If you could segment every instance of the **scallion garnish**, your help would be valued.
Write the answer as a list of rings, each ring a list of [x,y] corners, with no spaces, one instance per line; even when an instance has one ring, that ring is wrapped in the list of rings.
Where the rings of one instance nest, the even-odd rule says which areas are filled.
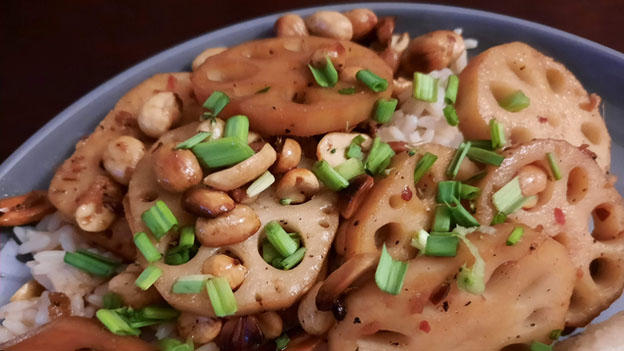
[[[379,123],[385,123],[390,122],[392,118],[396,108],[398,100],[393,98],[387,99],[381,99],[377,100],[373,119]]]
[[[459,201],[455,198],[452,202],[456,205],[449,207],[451,215],[454,221],[459,225],[465,227],[476,227],[480,226],[480,223],[463,207]]]
[[[456,236],[436,235],[430,235],[427,240],[425,248],[425,255],[429,256],[450,257],[455,257],[457,253],[457,248],[459,240]]]
[[[555,180],[560,180],[562,177],[560,169],[555,156],[552,152],[548,152],[549,153],[546,153],[547,157],[551,170],[552,173]]]
[[[508,216],[504,213],[500,212],[495,215],[490,224],[490,225],[494,225],[503,223],[506,221],[507,217]]]
[[[338,73],[335,68],[329,56],[327,54],[326,59],[326,63],[324,67],[320,69],[315,67],[310,64],[308,66],[314,78],[318,85],[325,88],[332,87],[337,83],[338,79]]]
[[[133,240],[135,245],[149,263],[154,262],[159,260],[162,256],[155,246],[150,240],[145,232],[141,232],[134,235]]]
[[[459,171],[461,165],[468,152],[472,146],[471,141],[462,142],[459,146],[454,155],[447,169],[446,174],[448,178],[454,179],[457,175]]]
[[[457,280],[458,288],[459,288],[470,293],[480,295],[485,291],[485,262],[479,252],[478,249],[467,237],[468,230],[464,228],[460,231],[458,226],[454,231],[467,247],[475,259],[473,266],[470,269],[465,263],[462,267],[458,275]]]
[[[438,93],[438,80],[426,74],[415,72],[413,78],[413,97],[419,100],[429,102],[436,102]]]
[[[495,150],[492,147],[492,141],[490,140],[470,140],[472,147],[483,149],[491,151]]]
[[[460,186],[460,197],[461,199],[472,200],[476,199],[480,194],[480,190],[478,187],[472,186],[465,184],[462,183]]]
[[[109,292],[102,297],[102,304],[104,309],[114,309],[122,307],[123,303],[122,299],[119,295],[115,293]]]
[[[141,215],[142,220],[158,240],[171,230],[177,228],[178,222],[175,216],[164,202],[159,199],[156,203]]]
[[[96,312],[96,316],[99,321],[105,326],[114,334],[119,335],[128,335],[137,336],[140,334],[140,330],[136,328],[132,328],[129,324],[127,320],[112,310],[106,309],[101,309]]]
[[[270,171],[265,171],[264,173],[250,184],[246,191],[247,196],[251,198],[254,197],[270,187],[275,181],[275,178]]]
[[[448,206],[444,205],[440,205],[435,208],[434,221],[431,230],[433,232],[448,232],[451,227],[451,214]]]
[[[526,199],[522,194],[519,178],[516,177],[506,184],[495,193],[492,196],[492,201],[495,206],[499,212],[508,215],[514,212],[521,207]]]
[[[195,244],[195,230],[193,226],[186,226],[181,229],[180,236],[178,242],[178,247],[183,248],[189,249],[190,248]]]
[[[232,315],[237,311],[237,302],[227,279],[222,277],[215,277],[208,280],[206,284],[207,291],[214,311],[216,316],[221,317]]]
[[[293,200],[289,198],[283,198],[279,200],[280,204],[280,205],[287,206],[291,204]]]
[[[122,263],[123,262],[119,259],[102,255],[95,252],[91,249],[79,249],[75,252],[85,255],[103,262],[105,262],[113,265],[116,266]]]
[[[375,281],[378,287],[383,291],[393,295],[398,295],[402,288],[407,270],[408,266],[407,262],[395,261],[388,252],[384,243],[378,265],[375,274]]]
[[[369,70],[361,70],[356,73],[356,78],[364,84],[374,92],[380,92],[385,91],[388,87],[388,83],[386,79],[380,77]]]
[[[501,155],[489,150],[477,148],[473,146],[468,150],[467,155],[471,160],[482,163],[489,164],[496,166],[500,166],[504,159],[504,156]]]
[[[524,228],[522,227],[515,227],[512,231],[507,240],[506,243],[507,246],[512,246],[516,244],[520,240],[524,233]]]
[[[207,118],[212,117],[216,117],[230,101],[229,97],[224,93],[220,91],[215,91],[204,101],[203,107],[210,111],[207,113],[205,113],[201,116]]]
[[[498,149],[504,147],[506,144],[506,140],[504,127],[494,119],[491,119],[489,125],[490,125],[491,147],[494,149]]]
[[[361,146],[365,139],[362,135],[356,135],[352,140],[345,152],[345,156],[348,158],[356,158],[362,160],[363,160],[363,155],[362,151]]]
[[[346,179],[342,176],[324,160],[315,162],[313,168],[313,172],[325,186],[335,191],[337,191],[348,187],[349,183]]]
[[[354,87],[346,87],[348,88],[343,88],[338,90],[338,93],[344,95],[351,95],[356,93],[356,88]]]
[[[371,150],[366,160],[365,165],[365,169],[372,175],[377,175],[382,173],[387,167],[391,163],[392,158],[395,154],[391,147],[386,143],[381,141],[380,137],[376,137],[373,142]]]
[[[457,113],[453,105],[446,105],[443,110],[443,114],[448,124],[452,126],[457,126],[459,123],[459,121]]]
[[[165,256],[164,260],[166,264],[171,265],[180,265],[186,263],[190,260],[190,256],[189,249],[178,246],[172,249],[168,250]]]
[[[290,344],[290,339],[286,333],[284,333],[276,339],[275,340],[276,347],[276,351],[283,351],[287,349],[289,342]]]
[[[559,329],[553,329],[550,333],[549,338],[552,340],[558,340],[561,336],[563,332],[563,330]]]
[[[285,258],[280,262],[280,266],[285,270],[288,270],[295,266],[302,261],[306,251],[306,247],[301,247],[294,252],[294,253],[289,256]]]
[[[264,230],[268,240],[271,244],[278,252],[282,257],[287,257],[295,253],[298,247],[297,243],[293,240],[277,221],[271,221],[265,226]]]
[[[147,290],[159,279],[162,274],[162,270],[154,265],[148,265],[138,277],[134,284],[143,290]]]
[[[416,166],[414,172],[414,183],[417,184],[421,179],[429,170],[439,157],[427,151],[419,161]]]
[[[172,286],[172,292],[176,294],[196,294],[201,293],[207,281],[211,276],[209,275],[189,275],[185,276],[179,277],[176,281]]]
[[[436,198],[436,203],[453,203],[454,199],[459,198],[460,186],[461,183],[457,181],[442,181],[438,183],[438,190]]]
[[[200,132],[188,139],[178,144],[175,148],[176,149],[189,149],[207,139],[212,134],[209,132]]]
[[[142,320],[165,320],[177,318],[179,316],[180,312],[175,309],[171,307],[155,306],[147,306],[137,311],[135,318]]]
[[[255,94],[260,94],[265,93],[269,91],[271,87],[269,86],[267,86],[257,91]]]
[[[552,351],[553,349],[551,345],[549,345],[539,342],[535,341],[533,342],[532,342],[530,347],[530,351]]]
[[[421,228],[411,240],[411,246],[416,247],[414,248],[418,249],[421,254],[424,254],[428,239],[430,235],[428,232]]]
[[[530,101],[529,97],[524,94],[521,90],[519,90],[512,93],[506,97],[499,101],[499,105],[504,109],[510,112],[517,112],[522,110],[526,108],[530,105]]]
[[[246,140],[242,140],[236,137],[225,137],[219,139],[200,143],[193,147],[192,150],[202,165],[208,168],[216,168],[233,165],[245,160],[255,154],[254,151],[249,146]]]
[[[447,86],[445,93],[445,99],[446,103],[450,105],[454,105],[456,101],[457,91],[458,93],[459,77],[456,75],[452,75],[448,77],[448,81]]]
[[[117,265],[112,263],[101,260],[90,255],[85,254],[81,252],[66,252],[64,256],[64,262],[72,266],[88,273],[92,275],[104,277],[108,277],[112,276],[115,272]]]
[[[247,116],[241,115],[237,115],[231,117],[227,119],[224,133],[225,137],[238,138],[241,142],[247,143],[248,139],[249,127],[249,120]]]
[[[273,246],[268,240],[265,240],[262,245],[262,256],[264,261],[270,264],[276,259],[282,260],[283,258],[280,254]]]
[[[364,164],[360,159],[356,158],[351,158],[346,161],[335,167],[334,168],[345,180],[349,181],[354,178],[365,173]]]
[[[188,339],[186,343],[182,343],[182,342],[176,339],[172,338],[165,338],[158,341],[159,349],[161,351],[195,351],[194,344],[191,338]]]

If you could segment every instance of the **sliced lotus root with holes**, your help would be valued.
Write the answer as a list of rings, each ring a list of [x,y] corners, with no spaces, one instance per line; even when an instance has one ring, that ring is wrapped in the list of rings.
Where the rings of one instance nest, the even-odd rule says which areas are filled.
[[[490,223],[496,211],[491,201],[492,195],[505,184],[512,180],[523,166],[530,164],[542,168],[549,177],[545,190],[538,194],[537,205],[527,210],[521,209],[508,216],[511,221],[537,228],[549,236],[554,237],[566,246],[579,276],[567,321],[568,326],[581,327],[596,316],[620,295],[624,286],[624,209],[624,202],[609,178],[594,161],[590,155],[562,140],[535,140],[527,144],[504,151],[505,159],[500,167],[487,167],[487,176],[479,183],[482,193],[476,204],[476,218],[481,223]],[[553,179],[546,156],[547,151],[555,155],[562,177],[558,182]],[[589,223],[593,219],[594,226],[593,233],[590,229]]]
[[[467,139],[490,139],[488,124],[492,117],[503,124],[506,134],[514,144],[526,143],[534,138],[545,138],[564,139],[576,146],[588,144],[590,150],[596,153],[598,163],[604,170],[608,170],[610,165],[610,138],[604,121],[600,113],[600,99],[596,94],[589,95],[574,75],[561,64],[523,43],[515,42],[490,48],[470,61],[468,65],[461,73],[456,108],[461,122],[459,126]],[[510,112],[502,108],[498,102],[519,89],[530,98],[530,106],[518,112]]]
[[[332,131],[349,130],[371,116],[375,102],[380,98],[388,98],[392,90],[392,70],[376,53],[353,42],[308,36],[304,37],[273,38],[248,42],[208,58],[192,75],[193,84],[198,100],[203,102],[213,91],[222,91],[230,97],[230,102],[222,112],[223,117],[241,114],[249,117],[251,127],[254,131],[267,135],[282,135],[307,136],[320,134]],[[342,44],[345,50],[344,66],[337,69],[353,69],[368,69],[388,81],[389,87],[384,92],[376,93],[357,81],[345,81],[341,79],[333,88],[321,88],[315,81],[308,67],[313,54],[316,50],[330,47]],[[338,90],[354,86],[358,89],[356,93],[351,95],[338,94]],[[268,91],[258,92],[268,87]]]
[[[402,291],[396,296],[382,292],[372,279],[347,295],[344,302],[347,315],[329,333],[330,351],[361,350],[427,350],[436,351],[459,350],[510,350],[509,345],[525,345],[523,351],[533,341],[550,342],[549,335],[552,329],[562,329],[575,278],[575,272],[565,248],[556,241],[527,228],[522,239],[514,246],[506,246],[506,239],[514,227],[508,224],[496,225],[496,235],[474,233],[467,236],[477,247],[486,264],[486,289],[480,297],[458,289],[455,279],[456,274],[464,263],[472,264],[473,259],[465,245],[461,244],[456,257],[448,258],[420,256],[410,261]]]
[[[209,257],[219,253],[227,253],[239,259],[248,271],[245,279],[240,287],[234,293],[238,306],[237,315],[246,315],[268,310],[275,310],[285,308],[296,302],[316,281],[334,237],[338,223],[337,197],[335,193],[328,191],[321,192],[307,202],[298,205],[282,206],[274,194],[274,186],[262,193],[257,200],[249,205],[258,216],[262,224],[261,229],[246,240],[240,243],[217,248],[201,247],[195,257],[185,264],[177,266],[166,265],[162,260],[154,264],[164,271],[155,285],[165,300],[177,309],[212,316],[214,313],[207,294],[192,295],[186,294],[172,294],[171,288],[176,279],[184,275],[201,274],[202,264]],[[139,216],[158,200],[164,201],[172,211],[182,226],[195,225],[195,217],[181,208],[181,194],[167,192],[157,184],[152,165],[151,151],[148,151],[137,167],[129,185],[128,200],[130,225],[134,232],[149,231]],[[279,220],[289,232],[298,232],[307,251],[304,258],[299,265],[288,271],[279,270],[266,263],[260,255],[259,248],[264,237],[264,225],[273,220]],[[197,124],[193,123],[167,133],[155,144],[182,141],[193,135]],[[169,233],[155,243],[160,252],[165,252],[170,242],[177,239],[177,234]],[[143,257],[139,257],[139,263],[145,266],[146,262]]]

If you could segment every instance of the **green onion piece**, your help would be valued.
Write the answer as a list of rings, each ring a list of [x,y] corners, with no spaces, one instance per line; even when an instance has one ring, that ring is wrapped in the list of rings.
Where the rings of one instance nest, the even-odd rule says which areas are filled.
[[[463,241],[475,259],[473,266],[469,268],[464,264],[459,273],[457,279],[458,288],[473,294],[480,295],[485,291],[485,262],[479,252],[477,247],[466,237],[466,234],[461,234],[457,233],[458,237]]]
[[[214,91],[206,101],[204,102],[203,107],[210,111],[208,117],[216,117],[230,101],[229,97],[224,93],[220,91]]]
[[[116,265],[103,261],[85,254],[81,252],[66,252],[64,256],[64,262],[72,266],[88,273],[92,275],[104,277],[110,277],[115,273]]]
[[[115,293],[109,292],[102,297],[102,304],[105,310],[106,309],[114,309],[119,308],[123,306],[123,302],[121,297],[117,294]]]
[[[424,253],[426,248],[427,242],[430,235],[428,232],[421,228],[411,240],[411,245],[420,251],[420,253]]]
[[[562,178],[560,170],[555,155],[551,152],[547,152],[549,153],[546,153],[549,164],[555,180],[559,180]]]
[[[354,178],[365,173],[364,165],[362,161],[357,158],[351,158],[346,161],[342,163],[334,168],[345,180],[349,181]]]
[[[169,265],[180,265],[186,263],[190,260],[190,256],[189,249],[175,248],[174,250],[170,250],[165,256],[165,263]]]
[[[533,351],[552,351],[553,349],[551,345],[549,345],[539,342],[535,341],[531,343],[530,350]]]
[[[148,265],[138,277],[135,282],[135,285],[145,291],[149,289],[158,279],[162,274],[162,270],[154,265]]]
[[[415,72],[413,78],[413,96],[417,99],[422,101],[431,102],[436,102],[438,93],[438,80],[426,74]]]
[[[416,185],[429,170],[438,158],[438,156],[427,151],[419,161],[416,166],[414,172],[414,182]]]
[[[231,117],[227,119],[224,134],[225,138],[226,137],[238,138],[241,142],[247,143],[249,130],[249,121],[247,116],[241,115],[237,115]]]
[[[492,151],[494,150],[492,146],[492,141],[490,140],[471,140],[471,146],[476,148],[483,149],[487,150]]]
[[[275,181],[275,177],[268,171],[265,171],[264,173],[250,184],[246,191],[247,197],[254,197],[270,187]]]
[[[461,199],[472,200],[476,199],[480,194],[480,190],[478,187],[472,186],[465,184],[461,183],[463,184],[460,184],[460,197]]]
[[[392,118],[396,108],[398,100],[393,98],[387,99],[381,99],[377,100],[375,109],[375,113],[373,118],[376,122],[381,123],[385,123],[390,122]]]
[[[504,213],[500,212],[496,214],[492,220],[490,225],[494,225],[504,223],[506,220],[507,219],[507,215]]]
[[[408,265],[407,262],[395,261],[388,252],[384,242],[381,255],[375,274],[375,281],[378,287],[383,291],[393,295],[398,295],[402,288],[407,270]]]
[[[267,86],[257,91],[255,94],[260,94],[265,93],[269,91],[271,87],[269,86]]]
[[[333,168],[324,160],[315,162],[312,170],[322,183],[329,188],[336,191],[346,188],[350,183],[343,177]]]
[[[228,280],[222,277],[216,277],[208,280],[206,286],[211,303],[216,316],[223,317],[234,314],[237,310],[237,303]]]
[[[163,322],[164,321],[156,320],[141,320],[137,321],[130,321],[130,326],[133,328],[142,328],[148,326],[159,324]]]
[[[352,158],[356,158],[362,160],[363,160],[363,155],[361,147],[361,145],[365,140],[365,138],[361,135],[356,135],[352,140],[350,144],[347,148],[345,154],[345,155],[348,159]]]
[[[181,232],[180,237],[178,243],[178,247],[184,248],[188,248],[192,247],[195,243],[195,231],[194,226],[186,226],[181,229]]]
[[[459,243],[459,239],[455,236],[450,236],[430,235],[427,240],[425,250],[425,255],[430,256],[451,257],[455,257],[457,254],[457,247]]]
[[[283,198],[279,200],[280,204],[284,206],[287,206],[291,204],[293,200],[289,198]]]
[[[189,338],[186,343],[182,343],[182,342],[176,339],[170,338],[166,338],[158,341],[159,349],[161,351],[195,351],[193,340]]]
[[[356,93],[356,88],[354,87],[346,87],[348,88],[343,88],[339,90],[338,91],[339,94],[346,95],[351,95]]]
[[[448,178],[454,179],[458,173],[462,163],[468,152],[472,146],[471,142],[469,141],[467,142],[462,142],[459,146],[454,155],[447,169],[446,174]]]
[[[461,183],[457,181],[442,181],[437,184],[438,186],[438,190],[436,198],[436,203],[453,203],[454,199],[459,198],[460,185]]]
[[[453,105],[448,105],[444,107],[443,112],[443,113],[448,124],[452,126],[457,126],[459,123],[459,121],[457,113]]]
[[[292,268],[301,262],[304,256],[306,251],[306,247],[300,247],[300,248],[296,250],[293,254],[283,259],[280,263],[281,267],[285,270],[288,270]]]
[[[263,242],[262,249],[262,254],[264,261],[270,264],[277,258],[281,261],[283,258],[280,254],[267,239]]]
[[[276,351],[282,351],[286,350],[290,340],[289,336],[285,333],[284,332],[281,336],[276,339],[275,340],[276,347]]]
[[[391,162],[392,158],[395,154],[391,147],[386,143],[381,141],[380,137],[376,137],[373,142],[371,150],[366,160],[365,164],[365,168],[369,173],[373,175],[377,175],[383,172]]]
[[[154,262],[159,260],[162,256],[161,254],[150,240],[145,232],[141,232],[136,234],[133,238],[135,245],[145,258],[149,262]]]
[[[120,259],[108,257],[103,255],[101,255],[89,249],[79,249],[75,252],[85,255],[103,262],[105,262],[116,266],[122,263]]]
[[[356,78],[363,83],[370,89],[375,92],[380,92],[385,91],[388,87],[388,83],[386,79],[380,77],[369,70],[361,70],[356,73]]]
[[[555,329],[551,331],[549,337],[552,340],[558,340],[561,336],[563,332],[563,330],[559,329]]]
[[[196,294],[201,293],[204,287],[206,282],[210,277],[210,275],[190,275],[184,276],[178,278],[172,287],[172,292],[176,294]]]
[[[325,66],[321,69],[316,68],[309,64],[308,66],[314,78],[318,85],[325,88],[332,87],[337,83],[338,79],[338,73],[335,68],[329,56],[327,54],[326,58],[326,62]]]
[[[96,318],[114,334],[119,335],[127,335],[138,336],[140,333],[140,329],[132,328],[125,319],[115,312],[111,310],[105,309],[99,309],[96,313]]]
[[[504,156],[488,150],[477,148],[473,146],[468,151],[467,155],[471,160],[482,163],[489,164],[496,166],[500,166],[504,159]]]
[[[514,212],[522,206],[526,199],[522,194],[519,178],[517,176],[509,182],[492,195],[492,201],[498,211],[508,215]]]
[[[174,148],[176,149],[189,149],[207,139],[212,134],[209,132],[199,132],[199,133],[180,143]]]
[[[408,150],[408,154],[410,157],[415,155],[416,154],[416,150],[415,150],[411,148]]]
[[[242,140],[236,137],[226,137],[198,144],[192,148],[193,153],[195,154],[202,165],[208,168],[216,168],[233,165],[245,160],[253,155],[254,151],[249,146],[246,140]]]
[[[450,209],[451,215],[455,222],[459,225],[465,227],[477,227],[481,225],[461,204],[458,199],[454,199],[455,206],[449,207]]]
[[[435,210],[434,221],[431,230],[433,232],[449,232],[451,225],[451,213],[449,207],[445,205],[438,205]]]
[[[165,320],[177,318],[179,316],[180,312],[171,307],[152,306],[148,306],[141,309],[136,312],[136,318],[144,320]]]
[[[491,119],[489,125],[490,125],[491,147],[494,149],[498,149],[504,147],[506,144],[506,139],[505,134],[504,127],[494,119]]]
[[[141,215],[142,220],[158,240],[171,230],[175,230],[178,226],[178,222],[175,216],[164,202],[160,200]]]
[[[512,93],[506,97],[499,101],[499,105],[504,109],[511,112],[517,112],[522,110],[526,108],[530,105],[530,101],[529,97],[525,95],[522,91],[519,90]]]
[[[515,227],[509,236],[506,242],[507,247],[508,246],[512,246],[516,244],[520,240],[524,233],[524,228],[522,227]]]
[[[459,77],[456,75],[452,75],[448,77],[448,81],[447,86],[445,93],[445,100],[447,104],[453,105],[455,104],[458,90],[459,81]]]
[[[296,243],[281,226],[278,221],[271,221],[265,226],[264,230],[267,238],[271,244],[278,252],[281,256],[286,257],[290,256],[297,250],[298,246]]]

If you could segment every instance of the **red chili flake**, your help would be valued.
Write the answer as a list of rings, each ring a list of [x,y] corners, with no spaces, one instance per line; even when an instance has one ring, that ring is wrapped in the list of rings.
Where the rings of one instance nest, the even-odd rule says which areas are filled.
[[[413,194],[411,190],[408,186],[405,186],[401,193],[401,196],[403,200],[407,201],[411,200]]]
[[[421,321],[419,327],[419,329],[425,332],[425,333],[429,333],[431,331],[431,327],[428,321]]]
[[[555,208],[554,211],[554,216],[557,223],[561,225],[564,225],[566,221],[566,218],[564,212],[559,208]]]
[[[539,116],[537,117],[539,122],[541,123],[545,123],[549,120],[548,119],[547,117]]]
[[[177,80],[176,79],[173,75],[169,75],[167,83],[167,89],[168,91],[172,91],[175,89]]]

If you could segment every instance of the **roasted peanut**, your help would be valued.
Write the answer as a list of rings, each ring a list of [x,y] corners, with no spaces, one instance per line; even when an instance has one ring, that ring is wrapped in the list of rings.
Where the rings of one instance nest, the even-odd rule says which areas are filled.
[[[382,17],[378,22],[376,28],[376,33],[377,39],[380,44],[384,46],[388,46],[392,38],[393,33],[394,33],[396,18],[392,16]]]
[[[308,36],[309,33],[304,20],[298,15],[294,14],[286,14],[277,20],[274,25],[274,30],[277,37],[296,36]]]
[[[281,150],[277,156],[277,160],[272,171],[277,174],[283,173],[293,168],[297,167],[301,159],[302,152],[301,147],[298,142],[292,139],[287,138],[284,142]]]
[[[314,335],[321,335],[328,331],[334,323],[335,321],[333,314],[328,311],[318,311],[316,304],[316,297],[318,292],[322,285],[322,282],[318,282],[308,291],[301,301],[298,308],[298,319],[303,329],[308,333]]]
[[[207,317],[188,312],[182,312],[178,318],[177,323],[177,330],[181,337],[184,339],[190,338],[195,344],[205,344],[210,342],[215,339],[221,330],[222,326],[222,322],[220,318]]]
[[[264,338],[257,319],[251,315],[235,317],[230,318],[225,321],[221,332],[215,341],[220,350],[239,350],[243,351],[252,350],[258,350],[264,342]]]
[[[99,206],[95,203],[88,202],[81,205],[76,209],[75,216],[75,220],[81,229],[88,232],[98,232],[106,230],[113,222],[117,216],[109,209],[103,206]]]
[[[301,203],[306,201],[320,190],[320,184],[316,176],[310,170],[303,168],[297,168],[289,171],[281,178],[276,188],[276,196],[280,199],[290,199],[293,204]]]
[[[350,40],[353,36],[353,26],[347,17],[340,13],[335,11],[319,11],[304,19],[308,29],[312,35],[343,40]]]
[[[45,216],[55,211],[55,208],[48,199],[46,191],[40,191],[36,190],[24,195],[5,198],[0,200],[0,227],[5,226],[16,226],[28,224],[41,220]]]
[[[200,218],[197,219],[195,227],[198,240],[205,246],[212,247],[216,247],[233,244],[244,241],[250,236],[254,234],[260,227],[261,223],[255,212],[249,206],[239,204],[231,211],[214,219]]]
[[[318,49],[314,51],[311,57],[311,65],[315,67],[320,68],[324,67],[327,63],[326,57],[329,57],[332,62],[334,66],[338,71],[342,70],[345,66],[346,58],[346,50],[343,45],[338,42],[330,46],[323,47]]]
[[[518,173],[519,180],[523,196],[527,197],[539,194],[541,192],[545,189],[547,184],[548,178],[544,170],[539,167],[532,165],[526,165],[519,170]]]
[[[265,339],[274,339],[278,337],[282,334],[283,328],[283,321],[279,314],[273,311],[268,311],[263,313],[257,314],[256,317],[259,323],[259,326],[263,333]]]
[[[229,191],[237,188],[257,178],[269,168],[275,161],[277,156],[275,151],[267,142],[259,152],[245,160],[229,168],[208,175],[204,180],[204,184],[216,189],[224,191]]]
[[[374,29],[378,22],[378,19],[374,12],[369,9],[363,8],[355,9],[345,12],[344,15],[348,18],[352,25],[353,31],[353,40],[358,40],[366,36]]]
[[[113,179],[122,184],[127,185],[137,164],[143,156],[146,150],[142,141],[130,136],[121,136],[108,143],[102,157],[103,165]]]
[[[215,118],[213,119],[209,119],[204,121],[200,123],[197,129],[198,132],[207,132],[211,133],[209,140],[215,140],[221,138],[223,135],[225,127],[225,121],[219,118]]]
[[[141,108],[138,118],[139,128],[147,135],[151,137],[157,138],[169,130],[179,122],[181,118],[181,99],[175,93],[169,92],[159,92],[146,101]]]
[[[191,188],[185,192],[182,198],[182,207],[188,212],[200,217],[213,218],[230,211],[234,208],[236,204],[232,198],[225,193],[220,191],[213,190],[206,188]]]
[[[173,144],[162,144],[153,151],[153,167],[157,181],[161,187],[168,191],[175,192],[182,192],[201,182],[203,174],[198,161],[194,154],[189,150],[180,149],[175,151]]]
[[[108,283],[108,290],[119,295],[123,299],[124,305],[128,305],[134,309],[138,309],[161,301],[161,297],[155,287],[151,287],[145,291],[135,285],[135,282],[141,272],[141,268],[137,265],[131,263],[125,271],[115,276]]]
[[[205,62],[208,57],[214,56],[228,49],[224,47],[217,47],[215,48],[210,48],[206,49],[199,54],[192,62],[192,68],[193,72],[195,70]]]
[[[247,269],[239,260],[223,254],[217,254],[205,260],[202,266],[202,274],[209,274],[213,276],[222,277],[227,279],[230,285],[233,290],[239,287],[243,282],[247,273]]]
[[[419,72],[428,73],[434,70],[440,70],[452,64],[461,54],[465,49],[463,38],[459,35],[452,31],[446,30],[439,30],[416,37],[409,44],[402,56],[400,66],[403,71],[410,75],[415,72]]]
[[[96,177],[79,201],[79,205],[75,212],[75,219],[80,228],[89,232],[96,232],[103,231],[109,228],[116,218],[116,212],[121,206],[121,202],[123,197],[123,193],[119,185],[107,176],[101,175]]]

